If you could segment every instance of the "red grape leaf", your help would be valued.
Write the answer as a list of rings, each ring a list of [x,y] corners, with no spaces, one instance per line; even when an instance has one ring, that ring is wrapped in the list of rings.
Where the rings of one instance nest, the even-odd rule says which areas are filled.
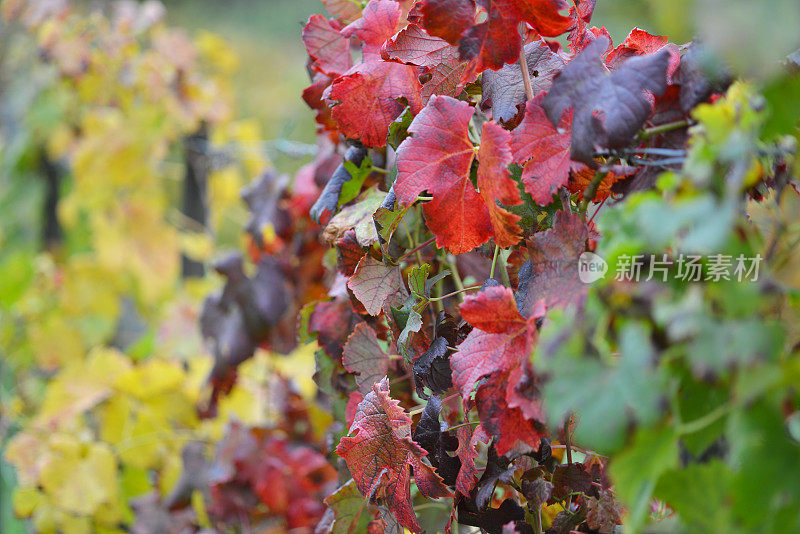
[[[568,214],[560,210],[556,214],[552,229],[534,234],[529,243],[531,269],[529,278],[520,281],[519,290],[522,294],[521,301],[524,314],[543,298],[548,308],[564,306],[579,302],[586,293],[587,286],[580,281],[578,270],[578,258],[586,249],[586,242],[589,236],[588,230],[583,218],[577,214]]]
[[[461,462],[461,468],[457,477],[455,487],[458,492],[465,496],[469,496],[477,481],[478,469],[475,464],[475,461],[478,456],[477,446],[479,442],[489,443],[490,438],[486,433],[480,423],[477,427],[467,426],[462,427],[457,430],[457,434],[459,443],[456,453]]]
[[[423,84],[421,92],[422,102],[425,105],[433,95],[443,95],[457,97],[461,92],[465,85],[475,78],[475,72],[473,63],[469,62],[463,62],[456,58],[448,62],[442,63],[430,69],[425,73],[430,75],[430,79]]]
[[[578,200],[583,201],[583,192],[588,187],[596,172],[594,169],[585,167],[574,172],[570,178],[568,188],[570,192],[579,194]],[[609,197],[612,193],[611,187],[625,176],[619,176],[610,171],[603,179],[598,186],[594,197],[593,202],[598,203]]]
[[[473,146],[468,136],[468,126],[474,111],[467,103],[444,96],[434,96],[409,126],[408,131],[414,135],[405,139],[398,149],[397,156],[398,174],[394,187],[398,202],[402,205],[411,205],[420,193],[426,190],[434,196],[433,200],[422,207],[430,228],[437,237],[437,245],[457,254],[467,252],[489,240],[492,234],[492,227],[487,209],[480,196],[469,180],[469,171],[474,155]]]
[[[475,77],[474,63],[460,60],[458,47],[452,45],[440,38],[429,35],[425,30],[414,24],[410,24],[391,39],[386,42],[382,50],[382,57],[387,60],[392,60],[427,68],[424,73],[431,78],[422,85],[422,101],[425,105],[433,94],[438,94],[456,97],[465,85]]]
[[[366,252],[358,242],[355,230],[351,229],[345,232],[336,242],[337,262],[337,271],[346,276],[353,276],[358,263]]]
[[[515,244],[520,240],[522,231],[518,223],[521,217],[508,211],[497,205],[497,201],[509,205],[522,204],[515,182],[509,178],[508,167],[512,160],[510,145],[511,134],[495,123],[490,121],[483,124],[481,142],[477,156],[480,163],[477,175],[477,184],[480,191],[480,195],[488,209],[490,219],[494,234],[495,243],[502,248],[507,248]]]
[[[366,254],[359,263],[354,274],[347,282],[347,286],[364,306],[367,313],[373,316],[379,315],[386,301],[401,289],[402,282],[399,268],[395,266],[390,267]]]
[[[558,125],[565,111],[574,107],[573,130],[571,145],[571,158],[595,166],[593,155],[597,148],[619,148],[629,143],[652,111],[651,101],[645,96],[645,91],[651,91],[658,96],[664,93],[667,85],[666,74],[672,53],[667,49],[662,49],[654,54],[630,58],[609,74],[600,57],[611,41],[601,36],[593,42],[564,68],[555,78],[551,89],[543,99],[541,104],[552,124]]]
[[[430,34],[444,39],[452,44],[458,43],[461,59],[476,60],[478,73],[488,69],[497,70],[507,63],[511,63],[517,60],[522,41],[518,28],[520,22],[525,21],[535,28],[540,35],[552,37],[560,35],[570,29],[575,23],[568,17],[561,15],[559,11],[568,7],[564,0],[477,0],[477,6],[486,11],[487,17],[485,21],[477,23],[476,3],[472,0],[423,0],[420,9],[423,25]]]
[[[345,24],[347,24],[357,19],[361,16],[362,10],[359,4],[350,0],[322,0],[322,1],[329,13]]]
[[[568,5],[565,0],[494,0],[501,10],[515,13],[519,20],[527,22],[541,35],[545,37],[556,37],[570,30],[576,24],[571,18],[560,14],[559,12],[567,9]]]
[[[416,24],[410,24],[387,41],[386,41],[381,51],[381,55],[384,60],[392,60],[423,67],[432,67],[458,58],[458,51],[457,47],[438,37],[432,36]]]
[[[386,375],[388,368],[389,358],[380,345],[375,331],[366,323],[362,322],[358,324],[348,339],[343,349],[342,362],[346,370],[352,373],[356,373],[356,382],[361,393],[365,394],[371,391],[373,385]]]
[[[527,102],[525,116],[521,124],[514,130],[511,145],[515,162],[523,165],[522,180],[526,191],[531,195],[534,201],[541,205],[546,205],[551,202],[553,194],[562,186],[568,183],[570,169],[573,164],[570,159],[569,151],[571,136],[571,124],[572,112],[568,111],[562,118],[557,128],[549,121],[541,104],[544,94],[539,94],[536,98]]]
[[[530,418],[526,416],[521,408],[510,406],[507,400],[506,381],[502,375],[493,375],[489,380],[479,386],[475,398],[481,423],[487,433],[496,438],[494,445],[499,455],[503,455],[519,447],[529,449],[538,450],[540,439],[547,435],[542,419]],[[525,352],[524,357],[528,358],[529,352]]]
[[[464,32],[474,24],[476,7],[473,0],[420,0],[418,3],[423,25],[430,35],[440,37],[452,44],[456,45]]]
[[[421,107],[420,84],[416,67],[375,59],[357,65],[333,82],[325,96],[328,104],[332,109],[332,115],[342,133],[348,138],[360,140],[364,146],[371,147],[386,145],[389,125],[402,113],[407,105],[399,100],[404,99],[411,108],[412,113],[417,113]]]
[[[318,72],[313,75],[312,84],[304,89],[302,94],[302,98],[310,108],[316,110],[315,120],[324,131],[336,131],[337,127],[337,123],[333,120],[331,110],[323,98],[324,93],[331,83],[333,79],[324,74]]]
[[[312,68],[317,71],[333,77],[340,75],[352,67],[352,59],[350,53],[350,41],[340,33],[341,26],[334,20],[329,20],[321,15],[312,15],[303,30],[302,38],[312,62]]]
[[[450,361],[454,384],[466,400],[475,389],[479,379],[489,375],[507,375],[510,371],[526,362],[537,338],[536,320],[544,314],[544,309],[540,306],[535,309],[528,319],[519,314],[512,289],[501,286],[489,286],[477,293],[467,297],[460,307],[463,319],[475,327],[458,347],[458,351],[451,356]],[[517,383],[508,383],[509,393],[516,387]]]
[[[341,357],[344,344],[351,329],[352,309],[348,300],[338,299],[317,303],[309,318],[309,331],[316,333],[318,343],[332,359],[337,360]]]
[[[518,63],[506,64],[500,71],[485,71],[482,76],[482,95],[481,108],[485,110],[491,107],[493,119],[499,122],[508,123],[518,115],[518,105],[526,102],[526,94],[521,70]],[[550,47],[542,39],[525,45],[525,56],[532,83],[533,94],[548,90],[556,73],[566,64],[560,56],[551,51]]]
[[[400,523],[414,532],[422,532],[412,508],[410,492],[410,467],[414,470],[415,481],[421,493],[429,498],[448,497],[450,493],[432,467],[421,461],[427,452],[411,438],[411,419],[399,405],[398,401],[390,399],[388,378],[375,384],[359,405],[348,436],[342,438],[335,452],[344,459],[360,492],[372,499],[381,499],[394,514]]]
[[[364,400],[364,395],[360,391],[356,390],[350,393],[347,404],[345,408],[345,420],[349,428],[351,426],[358,408],[358,405]]]
[[[596,28],[589,29],[588,26],[591,20],[595,6],[597,0],[581,0],[577,5],[570,6],[570,17],[576,22],[568,36],[568,40],[573,53],[577,53],[584,49],[587,45],[596,39],[597,35],[591,30]]]
[[[519,20],[512,11],[504,11],[500,4],[507,3],[493,0],[479,0],[479,5],[485,9],[489,16],[485,21],[466,30],[459,42],[459,48],[461,59],[476,60],[476,71],[481,72],[487,69],[496,70],[502,68],[504,64],[517,61],[522,40],[518,28]]]
[[[605,62],[608,67],[614,69],[618,67],[627,59],[631,57],[650,54],[657,52],[666,46],[671,55],[667,72],[667,78],[670,79],[676,70],[680,62],[680,54],[676,45],[669,43],[668,37],[652,35],[644,30],[635,27],[628,35],[624,41],[610,52],[606,57]]]
[[[399,2],[392,0],[370,0],[364,9],[361,17],[341,30],[341,34],[346,37],[351,37],[355,35],[363,41],[364,45],[363,51],[365,60],[370,55],[378,54],[382,45],[395,33],[402,14]]]

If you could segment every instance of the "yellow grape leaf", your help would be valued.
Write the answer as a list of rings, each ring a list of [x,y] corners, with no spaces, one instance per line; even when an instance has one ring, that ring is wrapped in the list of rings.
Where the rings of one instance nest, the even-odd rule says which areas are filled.
[[[59,303],[63,310],[72,317],[81,318],[92,316],[107,318],[113,328],[119,315],[121,287],[114,273],[102,268],[98,263],[96,258],[89,254],[74,256],[70,258],[63,272],[63,284],[58,293]]]
[[[159,485],[159,490],[162,496],[168,495],[180,478],[183,471],[183,465],[181,457],[180,450],[179,450],[165,458],[163,467],[160,472]]]
[[[65,511],[81,515],[91,515],[103,503],[116,502],[118,489],[117,482],[117,462],[109,446],[103,443],[80,444],[75,438],[61,436],[61,443],[42,470],[40,479],[40,483],[46,493]]]
[[[204,528],[209,528],[212,526],[208,516],[205,504],[205,500],[202,492],[198,490],[194,490],[191,495],[191,503],[197,517],[197,521],[198,525]]]
[[[298,347],[288,355],[272,355],[271,361],[275,368],[283,375],[291,379],[298,385],[300,393],[307,400],[313,399],[317,392],[317,388],[313,378],[316,367],[314,355],[318,347],[315,341]]]
[[[9,441],[4,452],[5,460],[16,467],[18,480],[21,486],[35,486],[38,482],[41,471],[47,461],[48,447],[42,432],[35,430],[23,430],[12,437]]]
[[[232,75],[239,67],[239,58],[224,38],[212,33],[204,30],[200,30],[194,40],[202,61],[208,63],[213,69],[218,71],[224,75]]]
[[[152,488],[149,478],[148,470],[140,469],[123,463],[120,478],[120,486],[122,495],[126,501],[149,492]]]
[[[53,313],[44,317],[39,321],[28,325],[28,339],[37,364],[44,369],[53,370],[70,362],[79,361],[84,355],[84,348],[83,341],[77,330],[61,315]]]
[[[43,502],[43,494],[36,487],[17,487],[12,496],[12,504],[14,512],[18,517],[27,518],[31,516],[38,505]]]
[[[110,396],[115,378],[129,371],[131,365],[127,358],[115,349],[105,348],[95,348],[84,361],[73,362],[64,368],[48,385],[43,403],[34,423],[44,428],[53,428],[70,424],[73,419],[82,414]]]
[[[125,373],[119,376],[116,382],[116,386],[120,391],[128,393],[140,400],[147,401],[157,395],[179,389],[185,376],[179,362],[160,359],[151,359],[131,368]]]
[[[197,261],[207,261],[214,255],[214,239],[208,234],[197,232],[182,232],[180,235],[180,246],[181,250],[186,256]]]
[[[64,514],[60,522],[60,531],[64,534],[92,534],[94,531],[91,519],[88,517],[78,517],[68,514]]]
[[[33,515],[32,522],[36,532],[40,534],[56,534],[59,522],[59,520],[64,514],[50,502],[50,504],[44,503],[36,508]]]

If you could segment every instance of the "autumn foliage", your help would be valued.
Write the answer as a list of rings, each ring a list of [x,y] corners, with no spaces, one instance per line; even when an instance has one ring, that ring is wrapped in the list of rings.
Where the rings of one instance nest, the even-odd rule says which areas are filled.
[[[310,83],[301,96],[316,114],[317,154],[290,179],[266,171],[241,192],[250,215],[245,227],[247,254],[228,253],[210,264],[220,284],[206,295],[196,318],[209,358],[206,366],[130,361],[115,352],[100,352],[90,361],[115,372],[83,410],[101,422],[112,409],[145,411],[160,392],[185,409],[170,417],[189,438],[181,449],[179,476],[165,467],[176,455],[154,452],[150,464],[126,458],[103,425],[89,445],[46,445],[74,462],[125,472],[134,468],[164,482],[108,521],[101,509],[67,511],[104,527],[130,525],[138,532],[207,528],[272,532],[451,532],[458,526],[494,533],[609,534],[623,529],[701,532],[785,532],[800,529],[800,413],[797,316],[798,164],[796,154],[800,108],[785,103],[800,95],[797,54],[776,58],[773,78],[744,80],[702,39],[680,45],[636,27],[615,47],[606,28],[592,25],[594,0],[370,0],[364,3],[324,0],[329,16],[311,15],[302,31]],[[25,454],[25,445],[44,447],[47,426],[40,419],[12,441],[10,460],[25,469],[33,517],[51,482]],[[242,405],[270,408],[270,416],[237,421]],[[162,373],[176,378],[166,385],[148,383]],[[739,268],[755,257],[761,270]]]

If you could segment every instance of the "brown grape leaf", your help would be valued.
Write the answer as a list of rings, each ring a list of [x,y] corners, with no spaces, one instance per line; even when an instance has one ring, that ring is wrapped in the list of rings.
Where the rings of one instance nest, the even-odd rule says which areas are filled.
[[[595,175],[596,171],[585,166],[584,168],[572,173],[568,184],[568,188],[571,193],[578,193],[578,200],[583,201],[583,193],[590,183]],[[617,176],[614,172],[609,172],[602,180],[597,188],[593,201],[595,203],[601,202],[609,197],[612,193],[612,186],[625,176]]]
[[[604,489],[600,491],[600,497],[596,498],[592,497],[587,500],[587,513],[586,517],[588,526],[602,534],[611,534],[616,531],[616,527],[623,524],[622,517],[623,509],[614,496],[610,491]]]
[[[508,385],[514,381],[498,373],[479,386],[475,397],[475,401],[482,426],[488,434],[495,437],[494,445],[498,454],[502,455],[511,451],[538,450],[541,438],[546,436],[543,413],[540,400],[528,400],[529,406],[515,407],[510,406],[509,399],[513,397],[508,392]],[[530,412],[536,415],[532,417],[525,412]]]
[[[561,307],[580,302],[587,291],[587,286],[580,281],[578,270],[578,258],[586,249],[586,242],[589,236],[588,229],[582,217],[577,214],[568,214],[560,210],[556,215],[552,228],[544,232],[539,232],[532,237],[529,244],[531,270],[528,276],[520,279],[518,299],[522,302],[521,309],[523,314],[527,314],[543,298],[548,308]]]
[[[384,378],[373,387],[360,404],[348,436],[343,437],[336,449],[336,453],[344,459],[360,492],[374,502],[380,502],[388,507],[403,526],[416,533],[421,532],[421,528],[413,511],[410,492],[410,468],[414,470],[415,481],[421,493],[430,498],[446,497],[451,495],[431,466],[421,461],[427,452],[411,439],[411,419],[399,405],[398,401],[390,399],[388,378]]]
[[[366,394],[372,390],[372,385],[386,375],[388,368],[389,358],[380,345],[375,331],[366,323],[362,322],[358,324],[348,339],[343,350],[342,362],[346,370],[352,373],[356,373],[356,382],[361,393]]]
[[[652,111],[652,104],[645,94],[648,90],[658,96],[663,94],[667,86],[666,74],[672,55],[666,47],[653,54],[629,58],[609,74],[601,57],[611,42],[602,35],[590,44],[555,77],[551,89],[542,100],[542,104],[552,125],[558,125],[567,109],[574,108],[572,128],[571,158],[595,167],[594,154],[598,148],[621,148],[629,143]]]
[[[367,313],[373,316],[379,315],[386,301],[401,289],[402,283],[400,271],[397,266],[387,266],[367,254],[359,263],[354,274],[347,282],[347,286],[364,306]]]
[[[337,262],[337,271],[342,274],[349,277],[353,275],[359,261],[367,251],[358,243],[355,230],[351,229],[345,232],[336,242]]]
[[[481,109],[486,110],[491,108],[493,120],[506,124],[511,123],[519,113],[518,106],[526,101],[526,94],[521,70],[518,62],[506,65],[498,71],[485,71],[482,76],[482,92]],[[534,95],[549,90],[554,77],[563,67],[565,63],[560,56],[551,51],[550,47],[541,39],[525,45],[525,55]]]
[[[335,516],[329,529],[325,531],[334,534],[347,534],[351,532],[357,532],[359,528],[365,528],[372,508],[365,497],[358,491],[355,482],[351,479],[340,487],[324,501]]]
[[[456,490],[465,496],[468,496],[477,483],[478,469],[474,463],[479,454],[477,448],[479,442],[488,443],[491,439],[480,424],[477,427],[467,426],[462,427],[457,430],[459,445],[456,452],[461,461],[461,468],[458,475],[455,486]]]
[[[387,194],[374,187],[362,193],[354,203],[341,209],[327,224],[323,233],[323,240],[331,244],[343,237],[350,229],[354,230],[357,243],[362,247],[366,247],[378,241],[378,234],[373,219],[373,215],[381,205]],[[322,195],[316,205],[321,204]]]

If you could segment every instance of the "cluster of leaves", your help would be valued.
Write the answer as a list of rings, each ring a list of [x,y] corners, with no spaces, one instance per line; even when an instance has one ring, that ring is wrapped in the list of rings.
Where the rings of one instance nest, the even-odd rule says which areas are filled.
[[[238,61],[220,38],[205,32],[194,38],[163,23],[164,9],[159,2],[121,2],[88,11],[67,2],[5,0],[3,4],[2,79],[20,80],[4,87],[2,107],[15,111],[0,131],[3,207],[23,199],[28,213],[4,212],[0,257],[0,436],[4,484],[16,468],[13,510],[38,532],[181,532],[211,529],[223,531],[246,520],[254,527],[280,529],[314,526],[324,513],[323,499],[332,492],[332,470],[315,448],[330,417],[307,404],[312,383],[288,384],[286,364],[258,347],[290,352],[295,348],[295,307],[324,294],[321,284],[323,251],[307,213],[319,192],[312,173],[295,180],[292,193],[275,173],[267,173],[240,194],[243,178],[263,171],[268,162],[259,156],[234,162],[213,160],[203,138],[192,134],[206,129],[210,145],[258,140],[261,136],[251,121],[234,121],[228,80]],[[204,261],[222,244],[233,204],[245,214],[250,207],[251,258],[258,271],[249,278],[250,266],[239,255],[227,256],[213,265],[228,281],[200,310],[201,297],[221,285],[218,276],[180,282],[181,254]],[[213,166],[208,175],[208,207],[212,213],[208,230],[178,216],[179,194],[175,187],[186,170],[186,163]],[[56,176],[54,205],[45,205],[57,218],[60,234],[42,248],[38,228],[40,194],[36,186],[43,175]],[[258,437],[253,450],[229,449],[238,438],[250,445],[250,434]],[[291,365],[306,359],[313,369],[312,354],[298,350]],[[273,479],[278,471],[286,478],[281,488]],[[299,273],[292,284],[285,273]]]
[[[313,83],[302,94],[316,115],[321,140],[339,142],[329,151],[344,155],[310,212],[335,251],[327,300],[306,306],[300,318],[300,338],[318,340],[315,379],[340,424],[330,428],[342,480],[352,479],[326,500],[329,509],[317,532],[338,532],[402,526],[414,532],[461,523],[492,532],[614,532],[621,523],[635,530],[652,520],[692,531],[777,531],[799,522],[797,488],[786,474],[799,467],[796,333],[791,328],[797,285],[780,278],[791,239],[785,205],[797,205],[796,135],[800,109],[787,110],[785,100],[798,97],[798,83],[790,55],[779,75],[762,83],[733,82],[732,72],[701,41],[678,46],[636,27],[616,48],[605,28],[590,26],[595,1],[519,0],[504,2],[462,0],[370,1],[363,5],[325,1],[332,18],[312,15],[303,31]],[[720,280],[706,261],[698,282],[681,281],[677,260],[682,253],[763,258],[758,280]],[[641,284],[612,276],[623,256],[670,258],[670,280],[645,275]],[[579,280],[579,257],[590,250],[609,260],[611,274],[590,288]],[[424,499],[448,499],[441,505],[413,506]]]

